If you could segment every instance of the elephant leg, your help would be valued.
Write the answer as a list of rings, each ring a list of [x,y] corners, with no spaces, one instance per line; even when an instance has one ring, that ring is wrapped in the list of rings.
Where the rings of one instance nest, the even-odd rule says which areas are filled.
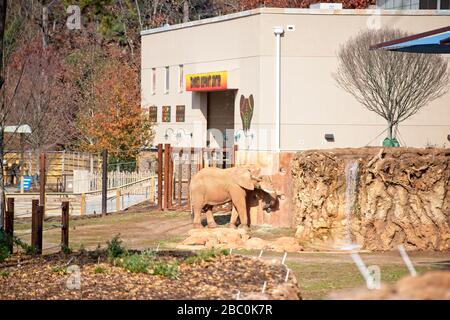
[[[208,228],[213,228],[217,227],[217,225],[214,219],[212,212],[212,207],[209,207],[206,213],[207,223],[208,224]]]
[[[239,215],[240,223],[239,227],[242,228],[248,228],[248,224],[247,209],[246,205],[245,196],[243,197],[239,197],[239,198],[235,200],[237,201],[233,200],[233,204],[236,208],[238,215]]]
[[[202,228],[201,218],[202,208],[201,206],[195,205],[193,207],[194,216],[193,221],[193,227],[196,228]]]
[[[230,222],[230,227],[232,228],[236,228],[237,221],[238,215],[238,213],[235,206],[233,204],[232,207]]]

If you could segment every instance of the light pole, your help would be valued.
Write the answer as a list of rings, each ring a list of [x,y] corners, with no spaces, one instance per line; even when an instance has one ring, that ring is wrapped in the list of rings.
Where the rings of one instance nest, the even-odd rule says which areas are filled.
[[[280,100],[281,92],[281,84],[280,86],[281,80],[281,37],[284,32],[283,26],[276,26],[272,29],[276,37],[276,46],[275,69],[275,113],[276,111],[275,118],[275,147],[275,151],[280,152],[280,112],[281,104]]]

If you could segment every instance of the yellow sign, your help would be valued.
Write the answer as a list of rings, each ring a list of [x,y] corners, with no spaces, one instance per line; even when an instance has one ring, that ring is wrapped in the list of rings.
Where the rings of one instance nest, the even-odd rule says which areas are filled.
[[[227,89],[227,71],[222,71],[220,72],[215,72],[196,74],[186,74],[186,91],[208,91],[223,90]]]

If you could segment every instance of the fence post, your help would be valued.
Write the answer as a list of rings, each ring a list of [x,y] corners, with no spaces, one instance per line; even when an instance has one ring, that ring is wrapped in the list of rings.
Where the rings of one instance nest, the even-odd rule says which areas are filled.
[[[183,170],[182,160],[183,154],[183,150],[182,148],[179,152],[179,156],[178,175],[178,203],[180,208],[182,205],[182,181],[183,175],[182,168]]]
[[[46,175],[46,154],[41,152],[40,157],[40,174],[39,176],[40,190],[39,205],[44,207],[44,211],[45,209],[45,195]]]
[[[32,199],[32,238],[31,243],[32,247],[34,247],[36,251],[36,253],[41,254],[42,252],[42,243],[43,221],[43,211],[44,207],[40,205],[39,204],[39,200]]]
[[[170,183],[169,174],[170,153],[170,144],[165,144],[164,147],[164,210],[168,209],[168,204],[170,196],[169,195],[169,186],[171,182]]]
[[[86,214],[86,195],[87,194],[83,193],[81,195],[80,212],[81,217],[82,216]]]
[[[204,168],[204,149],[202,148],[200,148],[199,159],[199,167],[198,169],[199,171]]]
[[[151,177],[150,188],[150,202],[153,203],[155,202],[155,177],[153,176]]]
[[[5,212],[5,220],[4,227],[5,233],[11,237],[11,239],[12,239],[14,232],[14,198],[8,198],[7,201],[7,209]],[[12,255],[13,252],[13,245],[12,240],[9,246],[9,250]]]
[[[121,192],[119,188],[117,188],[116,191],[116,211],[120,211],[121,207]]]
[[[162,187],[163,181],[163,148],[162,144],[158,144],[158,155],[157,162],[158,168],[157,166],[158,174],[158,184],[157,189],[158,187],[157,196],[157,202],[158,210],[161,211],[163,207],[162,208],[163,196],[163,191]]]
[[[108,152],[106,149],[102,151],[102,216],[105,216],[107,212],[107,181],[108,183],[107,170]]]
[[[69,202],[67,201],[63,201],[62,204],[62,211],[61,220],[62,224],[61,235],[61,249],[68,248],[69,246]]]
[[[175,181],[173,171],[173,167],[174,165],[172,155],[172,148],[169,144],[169,168],[169,173],[168,177],[169,183],[168,188],[169,186],[168,199],[168,208],[171,209],[174,196],[174,189],[175,191],[174,185]]]
[[[238,149],[238,145],[236,144],[234,144],[233,147],[231,161],[231,167],[234,167],[236,163],[236,158]]]
[[[187,189],[186,187],[187,193],[187,206],[190,210],[190,184],[192,172],[192,161],[193,157],[192,156],[194,152],[194,150],[191,146],[189,153],[188,159],[188,163],[187,182]]]

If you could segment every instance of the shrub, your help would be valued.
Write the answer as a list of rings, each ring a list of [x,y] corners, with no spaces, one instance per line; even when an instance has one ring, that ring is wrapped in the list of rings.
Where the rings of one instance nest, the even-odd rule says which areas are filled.
[[[148,250],[140,253],[130,254],[126,254],[119,257],[113,259],[113,264],[123,268],[132,273],[147,273],[155,275],[159,275],[167,277],[171,279],[176,279],[178,276],[178,266],[179,266],[177,261],[166,261],[157,259],[155,251]]]
[[[171,261],[156,261],[152,267],[152,269],[151,273],[155,275],[159,275],[167,277],[171,279],[177,279],[178,277],[178,262],[174,261],[170,262]]]
[[[120,233],[112,238],[112,240],[107,242],[107,248],[106,250],[108,258],[115,258],[127,255],[127,251],[122,245],[122,241],[120,238]]]
[[[105,272],[105,269],[100,266],[98,266],[94,269],[94,273],[96,274],[100,274]]]
[[[4,278],[8,277],[10,273],[8,271],[4,270],[2,271],[0,271],[0,277],[4,277]]]
[[[221,255],[227,255],[229,254],[227,250],[223,249],[223,250],[218,251],[214,249],[207,249],[209,250],[204,250],[200,251],[194,256],[189,257],[185,259],[185,263],[190,264],[199,263],[197,262],[206,261],[210,261],[214,258]]]
[[[133,254],[119,259],[119,265],[121,266],[130,272],[135,273],[147,273],[150,265],[150,258],[142,254]]]
[[[67,272],[65,268],[61,266],[55,266],[53,267],[52,267],[51,271],[55,273],[63,274],[67,274]]]
[[[70,254],[72,253],[72,249],[68,246],[62,245],[61,247],[61,251],[65,254]]]
[[[6,259],[10,256],[10,252],[9,249],[12,242],[12,240],[10,236],[6,234],[3,230],[0,230],[0,262],[4,261]]]
[[[34,246],[26,244],[25,242],[22,246],[22,247],[24,250],[26,255],[28,255],[33,256],[37,254],[37,248],[34,247]]]
[[[20,239],[16,237],[13,237],[12,242],[13,240],[13,244],[20,248],[24,251],[26,255],[36,255],[37,253],[37,249],[31,245],[28,244]]]

